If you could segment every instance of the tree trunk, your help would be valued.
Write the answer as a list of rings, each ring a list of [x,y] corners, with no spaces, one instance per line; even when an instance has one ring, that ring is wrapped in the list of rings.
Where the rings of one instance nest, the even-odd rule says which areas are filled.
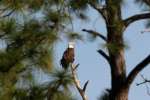
[[[128,88],[123,88],[125,86],[125,82],[126,82],[126,69],[125,69],[124,50],[123,47],[117,47],[117,49],[115,49],[115,51],[112,51],[111,48],[108,48],[109,49],[109,57],[110,57],[110,67],[111,67],[111,93],[112,95],[110,100],[128,100]],[[118,37],[114,38],[115,36],[112,36],[114,38],[114,40],[111,40],[111,42],[110,43],[115,43],[114,41],[116,41],[116,43],[119,43],[119,41],[122,41],[122,42],[120,42],[120,43],[123,43],[123,41],[122,38],[121,38],[120,37],[118,38]],[[123,44],[117,44],[117,46],[119,45],[123,45]],[[116,46],[116,45],[115,45]]]
[[[112,91],[110,94],[110,100],[128,100],[128,96],[129,88],[127,88],[121,87],[123,88],[119,88],[121,89],[117,91]]]
[[[112,0],[107,0],[107,22],[106,20],[107,26],[107,46],[109,54],[110,59],[111,77],[111,85],[110,100],[128,100],[128,88],[124,88],[126,79],[126,74],[124,54],[124,43],[123,36],[124,26],[122,22],[121,13],[121,9],[120,5],[118,5],[112,6],[114,5]]]
[[[115,94],[113,100],[128,100],[128,92],[124,91],[121,92],[116,95]]]

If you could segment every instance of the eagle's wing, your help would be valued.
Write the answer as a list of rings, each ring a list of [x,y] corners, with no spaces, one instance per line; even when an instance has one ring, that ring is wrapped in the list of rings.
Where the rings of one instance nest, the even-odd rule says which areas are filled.
[[[67,52],[69,51],[65,50],[62,57],[60,61],[61,66],[65,69],[67,69],[69,65],[67,61],[67,54],[68,56]]]
[[[61,66],[65,69],[67,69],[68,68],[70,63],[73,63],[74,59],[74,49],[72,48],[67,48],[67,49],[63,54],[62,59],[60,61]]]

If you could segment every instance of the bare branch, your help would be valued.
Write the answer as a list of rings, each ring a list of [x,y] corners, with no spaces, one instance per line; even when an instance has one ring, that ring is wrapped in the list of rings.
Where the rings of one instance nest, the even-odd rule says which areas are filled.
[[[142,74],[141,76],[144,81],[140,83],[136,84],[137,86],[142,85],[144,84],[146,87],[147,94],[150,95],[150,90],[148,86],[149,85],[145,83],[150,83],[150,80],[146,79]]]
[[[110,60],[109,56],[102,50],[100,48],[97,52],[100,54],[110,63]]]
[[[135,84],[138,86],[146,83],[150,83],[150,80],[144,80],[143,82]]]
[[[88,99],[85,93],[86,87],[87,87],[88,81],[86,82],[83,89],[81,88],[80,81],[78,79],[76,74],[76,70],[73,69],[78,68],[76,67],[80,65],[78,64],[76,65],[72,64],[71,66],[72,76],[73,74],[74,83],[76,87],[82,98],[82,100],[88,100]]]
[[[76,68],[73,68],[73,71],[77,69],[78,68],[80,64],[78,64],[74,67]]]
[[[139,72],[143,70],[141,69],[144,69],[149,63],[150,65],[150,56],[149,54],[146,58],[137,65],[135,67],[129,74],[126,81],[128,86],[132,85],[130,84],[132,83]]]
[[[100,5],[101,4],[97,5],[92,2],[89,2],[89,5],[93,8],[100,13],[105,20],[106,21],[107,20],[106,15],[106,6]]]
[[[104,40],[105,41],[107,41],[107,38],[101,34],[97,32],[92,30],[82,29],[82,31],[86,32],[92,35],[97,36]]]
[[[138,86],[149,82],[150,82],[150,80],[146,79],[142,74],[141,76],[144,81],[140,83],[135,84]]]
[[[124,23],[126,27],[132,23],[139,20],[146,19],[150,19],[150,12],[147,13],[139,14],[138,14],[130,17],[124,20]]]
[[[83,89],[82,89],[85,93],[88,83],[89,83],[89,79],[84,85]]]

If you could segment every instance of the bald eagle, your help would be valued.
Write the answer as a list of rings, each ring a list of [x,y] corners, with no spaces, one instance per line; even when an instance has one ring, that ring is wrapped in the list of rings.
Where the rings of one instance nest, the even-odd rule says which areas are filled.
[[[74,62],[74,55],[75,57],[74,52],[74,43],[72,42],[70,42],[67,49],[64,51],[62,58],[61,57],[60,63],[63,69],[64,68],[66,70],[67,70],[70,64]]]

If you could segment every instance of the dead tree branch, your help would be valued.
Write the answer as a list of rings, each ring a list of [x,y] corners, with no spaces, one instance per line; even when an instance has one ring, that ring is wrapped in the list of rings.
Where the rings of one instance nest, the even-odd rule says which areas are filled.
[[[100,37],[102,39],[106,42],[107,40],[107,38],[101,34],[97,32],[92,30],[82,29],[82,31],[86,32],[92,35]]]
[[[147,57],[138,64],[135,66],[135,67],[129,74],[126,81],[128,86],[132,85],[130,84],[132,83],[139,72],[143,70],[141,69],[144,69],[149,63],[150,65],[150,55],[147,56]]]
[[[89,82],[88,80],[84,85],[82,89],[80,83],[80,82],[77,77],[76,70],[79,65],[79,64],[76,65],[72,64],[71,66],[72,76],[73,74],[74,83],[76,87],[82,98],[82,100],[88,100],[88,99],[85,93],[87,86]]]
[[[150,80],[146,79],[142,74],[141,76],[144,81],[140,83],[135,84],[138,85],[136,86],[143,85],[144,84],[146,88],[147,94],[150,95],[150,89],[148,85],[148,84],[145,83],[150,83]]]
[[[99,49],[97,52],[105,58],[108,62],[109,64],[110,62],[110,58],[109,57],[103,50]]]
[[[142,74],[141,76],[143,80],[143,82],[135,84],[138,86],[146,83],[150,83],[150,80],[146,79]]]
[[[150,19],[150,12],[147,13],[139,14],[138,14],[130,17],[124,20],[124,23],[126,27],[132,23],[139,20],[146,19]]]

